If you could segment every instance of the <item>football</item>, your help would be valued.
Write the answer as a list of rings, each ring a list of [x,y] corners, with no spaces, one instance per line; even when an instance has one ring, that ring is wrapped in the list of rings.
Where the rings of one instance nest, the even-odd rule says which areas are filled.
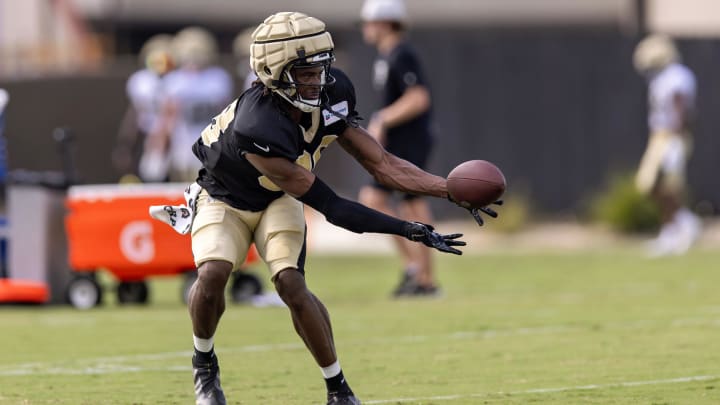
[[[448,191],[452,199],[462,206],[468,208],[480,208],[491,204],[499,199],[505,191],[506,187],[506,181],[504,176],[500,169],[492,163],[484,160],[472,160],[461,163],[452,170],[447,177],[447,185]]]

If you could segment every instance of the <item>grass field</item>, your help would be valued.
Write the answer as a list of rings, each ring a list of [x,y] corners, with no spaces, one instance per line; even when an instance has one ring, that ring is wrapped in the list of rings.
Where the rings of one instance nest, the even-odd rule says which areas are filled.
[[[596,253],[444,256],[437,258],[445,297],[432,300],[390,300],[387,293],[396,281],[398,261],[387,257],[312,257],[308,264],[308,283],[331,311],[341,363],[354,390],[366,404],[720,404],[720,252],[695,251],[685,257],[652,261],[630,248]],[[190,362],[191,338],[189,317],[178,299],[180,278],[152,279],[152,303],[146,307],[116,305],[111,294],[103,307],[84,312],[64,307],[0,307],[2,330],[0,334],[0,404],[187,404],[193,402]],[[229,305],[216,338],[225,392],[231,404],[321,404],[325,395],[321,374],[292,329],[286,309]]]

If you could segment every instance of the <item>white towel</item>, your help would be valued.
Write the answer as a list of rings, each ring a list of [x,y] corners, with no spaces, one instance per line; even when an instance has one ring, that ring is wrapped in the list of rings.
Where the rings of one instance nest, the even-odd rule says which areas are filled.
[[[149,213],[152,217],[168,224],[176,231],[181,234],[186,234],[191,230],[192,224],[196,210],[196,203],[199,195],[203,188],[195,182],[185,189],[184,194],[186,205],[179,205],[175,206],[165,205],[154,205],[149,207]]]

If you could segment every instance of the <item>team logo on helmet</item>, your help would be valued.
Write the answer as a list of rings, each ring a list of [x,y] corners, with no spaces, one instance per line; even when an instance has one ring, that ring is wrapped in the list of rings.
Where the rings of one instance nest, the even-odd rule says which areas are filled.
[[[252,44],[250,48],[250,56],[251,66],[263,84],[269,89],[275,92],[303,111],[310,112],[320,107],[324,93],[324,88],[335,82],[328,72],[334,59],[332,36],[325,29],[325,25],[322,21],[298,12],[283,12],[272,15],[256,28],[252,35]],[[320,87],[320,97],[309,99],[303,98],[298,91],[299,84],[293,74],[294,68],[312,68],[322,66],[321,81],[316,86]]]

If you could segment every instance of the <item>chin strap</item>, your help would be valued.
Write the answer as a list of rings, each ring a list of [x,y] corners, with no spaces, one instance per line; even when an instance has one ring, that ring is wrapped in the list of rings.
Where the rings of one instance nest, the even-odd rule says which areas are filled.
[[[297,108],[304,112],[311,112],[321,107],[321,102],[315,105],[305,102],[301,97],[293,98],[289,95],[282,89],[280,89],[276,92],[287,101]],[[294,93],[297,94],[297,92]]]

